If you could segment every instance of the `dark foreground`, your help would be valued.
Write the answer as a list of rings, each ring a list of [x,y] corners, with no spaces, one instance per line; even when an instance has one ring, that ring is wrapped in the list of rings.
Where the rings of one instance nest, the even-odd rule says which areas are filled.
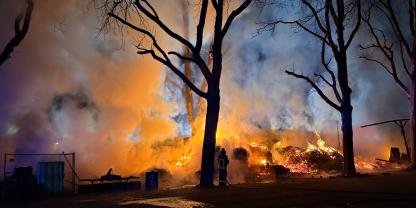
[[[188,207],[290,207],[416,207],[416,172],[395,172],[388,175],[378,174],[374,176],[364,176],[353,178],[297,178],[283,179],[276,183],[262,184],[247,184],[233,185],[227,188],[202,189],[188,188],[161,191],[157,193],[131,192],[126,192],[99,194],[84,194],[26,201],[2,203],[0,207],[37,207],[41,208],[56,207],[62,208],[71,207],[98,207],[102,208],[109,207]]]

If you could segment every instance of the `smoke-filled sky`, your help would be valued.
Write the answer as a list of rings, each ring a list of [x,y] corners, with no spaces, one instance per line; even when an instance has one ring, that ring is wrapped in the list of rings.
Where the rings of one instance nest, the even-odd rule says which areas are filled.
[[[186,124],[183,119],[178,119],[185,111],[178,89],[166,86],[166,78],[171,72],[150,58],[137,55],[134,45],[138,39],[138,35],[131,31],[123,36],[114,32],[103,33],[99,31],[101,23],[99,14],[89,0],[34,0],[34,9],[28,34],[12,55],[0,69],[0,153],[27,153],[76,152],[81,165],[81,170],[84,175],[105,173],[109,166],[121,173],[134,173],[142,171],[154,165],[167,168],[172,161],[163,158],[189,150],[179,148],[184,144],[175,140],[172,145],[182,150],[171,150],[165,146],[156,148],[155,143],[187,136]],[[274,33],[266,32],[253,38],[259,22],[274,19],[278,17],[295,18],[298,9],[295,5],[287,9],[273,7],[260,9],[254,6],[249,7],[233,24],[224,41],[223,72],[221,83],[221,107],[219,129],[231,126],[237,131],[249,131],[256,128],[280,130],[291,129],[336,132],[336,121],[340,120],[339,115],[302,81],[286,75],[283,71],[289,68],[309,74],[321,70],[319,51],[322,45],[307,33],[298,32],[287,26],[278,27]],[[390,138],[398,133],[397,127],[387,125],[364,130],[358,128],[361,124],[407,117],[407,98],[382,69],[359,58],[360,54],[357,44],[368,42],[367,29],[363,26],[349,52],[348,63],[353,94],[355,137],[356,152],[363,152],[363,144],[374,144],[373,148],[391,143],[402,146],[400,138]],[[194,33],[197,4],[191,2],[187,10],[180,11],[180,0],[171,1],[151,0],[162,19],[179,33],[183,32],[183,12],[189,11],[190,33]],[[3,47],[12,36],[14,19],[24,4],[24,0],[0,0],[0,46]],[[181,51],[180,47],[158,31],[157,36],[163,45]],[[204,50],[208,51],[211,36],[212,20],[207,24]],[[195,140],[195,146],[200,146],[200,140]],[[96,165],[93,169],[87,165],[92,163]],[[378,150],[366,150],[371,152],[380,153]]]

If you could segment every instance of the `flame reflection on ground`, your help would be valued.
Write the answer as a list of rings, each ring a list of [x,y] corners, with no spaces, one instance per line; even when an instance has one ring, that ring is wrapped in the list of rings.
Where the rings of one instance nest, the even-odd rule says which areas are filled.
[[[128,201],[121,202],[120,205],[131,205],[138,204],[156,206],[166,207],[173,208],[194,208],[192,207],[208,208],[213,207],[213,206],[206,203],[195,201],[190,200],[179,197],[163,197],[159,198],[145,199],[140,199]]]

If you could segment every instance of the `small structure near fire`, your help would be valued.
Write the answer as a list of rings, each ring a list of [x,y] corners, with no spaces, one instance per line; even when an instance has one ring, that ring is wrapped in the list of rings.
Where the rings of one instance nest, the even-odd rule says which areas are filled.
[[[62,194],[64,191],[65,181],[69,182],[66,191],[75,192],[75,170],[73,169],[75,162],[75,153],[63,153],[61,154],[39,154],[17,153],[13,154],[5,153],[4,158],[3,174],[4,182],[4,196],[11,199],[14,198],[29,198],[44,195],[53,195]],[[72,162],[67,158],[72,157]],[[71,168],[66,169],[65,166],[70,167]]]
[[[404,164],[409,162],[409,158],[407,154],[401,153],[399,148],[397,147],[391,147],[390,151],[390,155],[388,160],[382,159],[376,159],[379,161],[387,162],[400,164]]]
[[[132,176],[127,177],[123,177],[119,175],[113,174],[112,168],[110,168],[105,175],[102,176],[98,179],[79,179],[79,181],[88,184],[80,184],[78,187],[78,193],[85,193],[106,192],[110,192],[126,190],[133,190],[140,189],[141,185],[140,180],[139,182],[140,177]]]
[[[107,174],[100,177],[102,180],[120,180],[121,178],[121,176],[119,175],[112,174],[112,168],[110,168],[107,173]]]
[[[151,172],[146,172],[146,182],[145,187],[146,185],[146,191],[157,191],[158,189],[158,172],[154,171],[149,171]]]
[[[5,198],[10,198],[8,199],[17,198],[24,198],[39,194],[39,188],[37,184],[36,183],[36,178],[33,174],[33,167],[29,166],[25,167],[20,167],[14,168],[14,170],[11,176],[6,178],[4,185],[4,194]]]
[[[397,119],[395,120],[391,120],[374,123],[361,126],[361,128],[364,128],[372,126],[390,123],[393,123],[397,125],[400,129],[403,139],[407,154],[400,154],[399,148],[393,147],[391,148],[389,162],[398,162],[400,163],[406,161],[410,161],[410,151],[407,140],[405,132],[405,127],[409,119]],[[378,160],[384,161],[386,160],[379,159]]]
[[[58,194],[63,192],[63,188],[64,182],[63,184],[64,174],[64,162],[62,161],[58,161],[54,162],[39,162],[37,168],[37,183],[42,186],[43,189],[46,193],[51,194]]]

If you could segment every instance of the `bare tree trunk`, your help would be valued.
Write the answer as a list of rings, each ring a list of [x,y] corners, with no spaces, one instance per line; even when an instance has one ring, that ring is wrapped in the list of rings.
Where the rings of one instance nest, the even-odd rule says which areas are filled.
[[[416,70],[416,66],[414,63],[412,68],[413,68],[411,77],[410,96],[409,104],[410,122],[410,130],[409,128],[411,141],[413,142],[412,149],[412,155],[408,157],[410,157],[412,164],[412,168],[416,170]]]
[[[192,134],[193,136],[195,133],[194,124],[194,115],[195,117],[193,102],[193,93],[191,89],[186,86],[185,85],[183,91],[185,98],[185,102],[188,120],[189,124],[191,128]],[[184,66],[184,72],[186,77],[193,82],[193,77],[192,73],[191,64],[189,61],[185,61]],[[189,50],[186,49],[185,51],[185,55],[189,57],[190,55]]]
[[[200,185],[204,187],[213,187],[214,169],[215,148],[216,144],[216,134],[218,122],[220,106],[220,100],[219,87],[217,86],[212,86],[216,84],[212,84],[208,86],[207,101],[207,105],[206,120],[204,136],[203,145],[202,155],[201,170]]]
[[[353,140],[352,116],[352,107],[351,105],[347,106],[341,108],[342,125],[343,143],[344,166],[343,169],[344,175],[349,176],[354,176],[356,172],[355,166],[354,163]]]
[[[213,186],[214,167],[216,136],[219,115],[220,105],[220,80],[222,69],[222,42],[224,33],[222,27],[223,15],[222,17],[224,2],[221,0],[219,0],[217,5],[215,7],[217,14],[215,18],[214,31],[214,36],[212,52],[213,56],[212,63],[212,76],[210,80],[207,80],[208,84],[208,90],[206,99],[207,101],[207,105],[206,122],[203,146],[201,169],[200,185],[204,187],[209,187]],[[244,2],[249,4],[249,1]]]
[[[342,47],[341,47],[337,62],[338,64],[338,76],[342,97],[342,101],[340,110],[342,122],[343,146],[344,165],[343,169],[344,175],[349,176],[355,176],[356,172],[354,161],[353,142],[352,114],[353,108],[351,104],[351,95],[352,89],[349,87],[346,50]]]
[[[416,32],[413,36],[413,49],[411,55],[411,72],[410,76],[411,80],[410,87],[409,92],[410,90],[410,100],[409,104],[410,116],[410,136],[412,143],[413,141],[412,150],[412,155],[408,157],[411,159],[411,165],[412,169],[416,169],[416,40]]]

